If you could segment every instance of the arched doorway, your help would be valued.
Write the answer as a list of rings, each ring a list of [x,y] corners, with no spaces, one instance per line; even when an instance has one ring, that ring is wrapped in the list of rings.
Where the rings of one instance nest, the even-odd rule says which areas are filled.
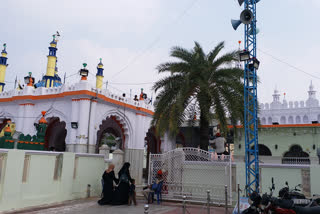
[[[46,130],[45,137],[45,148],[51,151],[65,151],[66,149],[66,145],[65,141],[67,133],[66,127],[66,123],[64,121],[60,121],[60,118],[56,117],[50,117],[46,119],[48,123],[48,126]]]
[[[299,145],[294,145],[290,147],[289,151],[285,152],[283,156],[282,163],[289,164],[310,164],[309,154],[308,153],[303,151],[302,147]]]
[[[105,144],[105,139],[110,138],[112,137],[115,141],[116,144],[110,149],[114,149],[112,150],[119,149],[124,150],[125,146],[125,141],[126,137],[124,133],[125,133],[124,126],[116,117],[117,116],[110,116],[103,120],[101,125],[99,126],[99,130],[97,133],[96,152],[97,153],[99,153],[99,148],[104,142]]]
[[[150,153],[155,154],[157,154],[161,152],[161,141],[160,137],[157,137],[154,126],[148,130],[148,131],[145,138],[145,161],[143,169],[143,179],[147,179],[148,178],[149,168],[149,161]]]

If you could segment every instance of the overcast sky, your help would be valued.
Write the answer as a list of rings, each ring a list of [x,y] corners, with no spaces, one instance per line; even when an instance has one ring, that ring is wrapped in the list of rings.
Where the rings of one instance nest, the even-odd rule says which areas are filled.
[[[29,72],[33,73],[37,80],[46,72],[46,66],[49,43],[52,39],[51,35],[58,30],[61,36],[58,46],[58,61],[59,75],[63,78],[65,72],[69,76],[77,72],[81,67],[83,62],[86,62],[91,73],[89,79],[95,85],[94,77],[99,58],[103,59],[104,69],[104,80],[109,82],[108,88],[113,91],[125,91],[128,95],[131,88],[133,94],[138,94],[141,87],[151,94],[150,88],[153,84],[133,85],[124,84],[147,83],[153,82],[160,78],[155,69],[158,64],[170,60],[169,55],[170,48],[177,45],[189,49],[193,47],[194,41],[198,41],[206,51],[211,50],[219,41],[226,41],[225,51],[230,51],[238,48],[237,40],[243,40],[243,27],[239,27],[238,31],[234,31],[230,23],[230,18],[237,19],[242,10],[236,0],[120,0],[115,1],[105,0],[10,0],[0,2],[0,45],[7,43],[8,60],[9,66],[6,73],[7,89],[12,89],[16,74],[23,82],[23,77]],[[275,87],[283,94],[285,91],[287,100],[306,100],[309,83],[312,79],[316,90],[320,91],[319,55],[320,45],[320,12],[320,0],[261,0],[257,6],[257,25],[260,30],[258,37],[258,58],[261,62],[258,72],[261,82],[258,89],[259,100],[263,102],[272,102],[272,94]],[[287,65],[280,62],[263,52],[267,53],[303,71],[298,71]],[[78,74],[67,78],[67,82],[75,82],[79,80]],[[302,72],[306,72],[316,77],[310,76]]]

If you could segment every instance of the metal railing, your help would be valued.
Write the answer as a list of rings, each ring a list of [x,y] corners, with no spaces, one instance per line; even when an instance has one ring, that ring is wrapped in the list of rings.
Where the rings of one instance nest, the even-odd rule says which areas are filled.
[[[148,183],[151,184],[155,181],[159,170],[163,171],[162,177],[163,181],[162,194],[163,199],[178,201],[183,201],[183,196],[186,196],[188,200],[193,202],[202,203],[207,200],[207,189],[212,193],[211,203],[222,205],[225,201],[225,184],[229,192],[228,195],[229,198],[228,203],[232,203],[231,175],[232,163],[230,156],[218,156],[203,150],[195,148],[186,148],[181,148],[173,150],[163,154],[151,154],[149,159],[150,161],[149,168]]]
[[[286,164],[301,165],[310,165],[311,162],[309,157],[283,157],[282,160],[282,164]]]

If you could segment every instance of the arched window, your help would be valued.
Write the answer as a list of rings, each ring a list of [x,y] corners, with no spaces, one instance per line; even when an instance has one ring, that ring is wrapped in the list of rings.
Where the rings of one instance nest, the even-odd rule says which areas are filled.
[[[280,119],[280,124],[286,124],[286,119],[283,115]]]
[[[289,116],[288,120],[288,124],[294,124],[293,117],[291,116]]]
[[[296,116],[296,124],[301,124],[301,120],[300,116]]]
[[[270,116],[268,119],[268,125],[271,125],[272,123],[272,118]]]
[[[261,120],[261,125],[266,125],[266,118],[264,116]]]
[[[285,164],[310,164],[309,154],[303,151],[302,147],[299,145],[294,145],[290,147],[289,151],[285,152],[283,157],[282,159],[282,163]]]
[[[269,148],[263,144],[258,144],[259,155],[262,156],[272,156],[272,154]],[[250,148],[253,149],[253,146]]]
[[[306,124],[309,122],[308,117],[305,115],[303,118],[303,123]]]

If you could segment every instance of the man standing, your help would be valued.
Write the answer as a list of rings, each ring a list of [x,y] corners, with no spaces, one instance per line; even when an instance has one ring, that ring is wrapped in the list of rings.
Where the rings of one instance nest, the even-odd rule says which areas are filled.
[[[217,132],[216,137],[213,141],[214,142],[212,142],[216,149],[217,155],[219,155],[219,156],[223,154],[225,151],[225,146],[226,140],[222,137],[220,133],[218,133]]]

